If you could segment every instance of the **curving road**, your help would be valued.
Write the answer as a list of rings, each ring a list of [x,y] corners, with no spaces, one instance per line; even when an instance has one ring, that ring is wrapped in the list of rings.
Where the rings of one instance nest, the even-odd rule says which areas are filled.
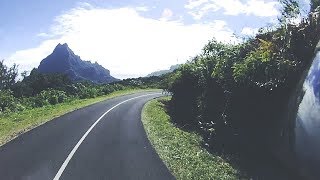
[[[58,179],[75,180],[125,179],[145,179],[149,180],[156,179],[174,179],[174,178],[158,156],[148,140],[141,122],[141,111],[145,103],[153,98],[161,96],[160,92],[143,92],[119,97],[98,103],[72,112],[55,119],[18,137],[0,148],[0,179],[11,180],[28,179],[33,180]]]

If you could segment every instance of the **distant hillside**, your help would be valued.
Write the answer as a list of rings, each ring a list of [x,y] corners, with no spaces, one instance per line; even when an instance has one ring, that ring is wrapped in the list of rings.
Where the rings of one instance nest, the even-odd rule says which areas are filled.
[[[110,71],[97,63],[92,63],[89,61],[83,61],[79,56],[75,55],[73,51],[70,49],[66,43],[61,45],[60,42],[49,56],[42,60],[38,68],[39,72],[44,73],[60,73],[67,74],[69,78],[73,81],[90,81],[94,83],[108,83],[113,82],[118,80],[110,75]]]
[[[169,70],[161,70],[153,72],[147,75],[146,77],[156,76],[160,76],[164,74],[166,74],[172,72],[176,69],[180,67],[181,64],[175,64],[177,65],[172,65]]]

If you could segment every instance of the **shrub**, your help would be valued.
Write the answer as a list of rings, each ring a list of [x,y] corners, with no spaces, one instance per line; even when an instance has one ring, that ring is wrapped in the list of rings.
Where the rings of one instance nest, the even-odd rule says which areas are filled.
[[[104,86],[100,87],[99,91],[100,93],[98,94],[102,95],[106,95],[111,93],[114,92],[114,88],[113,85],[107,85],[109,84],[105,85],[102,85]]]
[[[0,113],[7,112],[7,111],[12,112],[20,110],[24,109],[23,108],[23,106],[21,106],[16,98],[12,95],[12,91],[8,90],[0,90]]]
[[[63,91],[56,90],[52,89],[48,89],[48,90],[41,91],[41,93],[33,97],[25,98],[23,100],[24,104],[28,107],[32,107],[30,108],[37,107],[42,107],[48,105],[54,105],[60,103],[62,103],[68,100],[68,98],[65,92]]]
[[[83,89],[82,89],[78,95],[80,99],[93,98],[97,96],[98,94],[98,90],[94,87],[88,87]]]
[[[269,89],[272,89],[284,83],[288,77],[290,72],[291,73],[294,71],[296,66],[295,62],[287,60],[279,55],[278,54],[276,49],[272,42],[259,39],[260,43],[258,48],[254,50],[249,52],[246,56],[243,61],[234,63],[232,67],[234,80],[237,82],[245,83],[245,84],[253,86],[265,87]]]

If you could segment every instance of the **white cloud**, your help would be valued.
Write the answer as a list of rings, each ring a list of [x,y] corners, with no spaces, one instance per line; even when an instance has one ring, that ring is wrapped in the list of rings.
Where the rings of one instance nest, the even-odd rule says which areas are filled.
[[[185,4],[185,8],[190,10],[189,11],[189,15],[190,14],[197,20],[201,19],[203,16],[210,12],[215,12],[221,10],[223,10],[224,15],[233,15],[233,16],[242,14],[262,17],[266,17],[277,16],[279,12],[278,11],[277,7],[279,4],[278,2],[274,0],[267,2],[264,0],[250,0],[244,3],[239,0],[203,0],[190,0],[186,6]]]
[[[173,15],[173,13],[171,9],[167,8],[165,8],[162,13],[161,20],[169,20]]]
[[[246,6],[246,7],[245,11],[247,15],[253,15],[263,17],[277,16],[279,12],[277,8],[277,6],[280,4],[276,1],[266,2],[263,0],[249,0]]]
[[[50,54],[55,46],[59,43],[59,40],[47,40],[40,44],[40,46],[38,47],[22,50],[17,51],[8,58],[5,58],[9,60],[5,62],[10,65],[10,66],[15,63],[19,65],[19,68],[20,72],[25,71],[23,70],[28,70],[28,71],[35,67],[39,66],[40,61]]]
[[[75,53],[81,56],[82,59],[87,60],[96,61],[111,71],[112,75],[118,78],[136,77],[143,76],[153,71],[166,68],[173,64],[177,64],[177,58],[181,63],[200,52],[204,44],[213,37],[220,41],[231,42],[237,41],[232,32],[224,21],[217,21],[207,24],[201,24],[185,25],[176,21],[163,21],[143,17],[133,8],[108,9],[94,8],[90,6],[86,6],[73,9],[57,17],[54,24],[51,28],[51,31],[46,33],[52,37],[42,42],[39,46],[18,51],[11,55],[8,59],[20,65],[21,70],[29,70],[38,65],[42,59],[49,55],[57,44],[66,42]]]
[[[189,14],[192,15],[195,20],[199,20],[205,15],[209,12],[211,11],[214,12],[218,11],[220,9],[217,5],[213,4],[207,4],[205,5],[199,9],[195,11],[190,11]]]
[[[258,33],[259,29],[260,28],[256,28],[244,27],[241,32],[241,34],[248,36],[254,36]]]
[[[189,9],[193,9],[200,6],[201,5],[208,2],[210,0],[189,0],[188,4],[184,6],[186,7],[185,8]]]
[[[46,38],[51,36],[50,35],[46,33],[45,33],[41,32],[43,33],[39,33],[35,36]]]
[[[138,11],[145,12],[146,12],[150,10],[151,9],[145,6],[141,6],[139,7],[134,8]]]

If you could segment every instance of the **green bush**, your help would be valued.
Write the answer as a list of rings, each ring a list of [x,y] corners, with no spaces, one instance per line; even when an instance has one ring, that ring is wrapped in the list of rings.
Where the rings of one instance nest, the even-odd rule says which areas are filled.
[[[105,85],[101,87],[100,91],[102,95],[106,95],[111,93],[115,91],[114,86],[112,85]]]
[[[48,101],[50,105],[51,104],[53,105],[56,104],[61,103],[66,101],[67,97],[66,93],[63,91],[62,91],[51,89],[43,91],[40,94],[43,98],[44,99]]]
[[[60,103],[62,103],[68,100],[68,98],[65,92],[63,91],[56,90],[52,89],[48,89],[48,90],[41,91],[41,93],[33,97],[25,98],[23,100],[24,104],[28,107],[34,108],[35,107],[42,107],[48,105],[54,105]]]
[[[7,112],[13,112],[17,111],[25,109],[24,108],[12,94],[12,91],[8,90],[0,90],[0,113]]]
[[[88,87],[83,89],[82,89],[78,95],[80,99],[93,98],[97,96],[98,94],[98,90],[94,87]]]
[[[271,41],[267,41],[259,39],[260,43],[258,48],[254,50],[249,52],[242,61],[234,63],[232,67],[234,80],[237,82],[245,83],[249,85],[254,86],[265,87],[269,89],[272,89],[279,86],[283,84],[290,75],[295,69],[296,65],[295,62],[287,60],[285,57],[281,57],[278,53],[275,46]]]
[[[41,95],[38,95],[32,98],[29,99],[34,103],[32,103],[32,107],[42,107],[46,105],[49,105],[48,101]]]

